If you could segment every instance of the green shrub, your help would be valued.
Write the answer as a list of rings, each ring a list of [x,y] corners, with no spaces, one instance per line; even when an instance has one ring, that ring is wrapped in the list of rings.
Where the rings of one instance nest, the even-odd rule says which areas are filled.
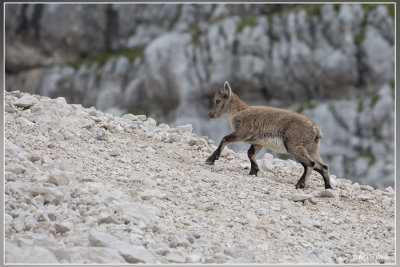
[[[99,68],[103,66],[110,58],[115,58],[120,56],[124,56],[128,58],[129,60],[133,60],[139,57],[143,57],[143,52],[144,52],[143,48],[135,48],[131,49],[121,50],[115,51],[111,51],[95,54],[89,57],[85,58],[81,58],[74,61],[69,62],[66,64],[77,70],[83,65],[93,66],[91,65],[96,64]]]
[[[237,27],[237,32],[240,33],[242,32],[245,27],[255,27],[257,24],[257,18],[255,17],[242,17],[240,22]]]

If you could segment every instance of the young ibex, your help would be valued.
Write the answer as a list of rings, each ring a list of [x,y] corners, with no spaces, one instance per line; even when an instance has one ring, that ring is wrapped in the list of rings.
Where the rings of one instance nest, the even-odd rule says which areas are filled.
[[[224,87],[218,90],[213,99],[213,105],[208,115],[213,119],[226,115],[234,132],[224,137],[218,147],[210,157],[206,160],[206,164],[213,165],[215,161],[219,159],[221,152],[227,144],[242,141],[251,144],[248,153],[251,165],[250,175],[257,175],[259,169],[256,160],[256,155],[263,147],[279,153],[284,153],[292,155],[304,168],[304,173],[296,184],[296,188],[304,188],[306,180],[314,169],[323,176],[326,189],[331,188],[330,181],[329,169],[328,165],[323,162],[318,151],[319,147],[319,143],[322,138],[322,134],[320,128],[308,117],[292,111],[276,108],[264,106],[249,106],[233,93],[228,82],[224,82]]]

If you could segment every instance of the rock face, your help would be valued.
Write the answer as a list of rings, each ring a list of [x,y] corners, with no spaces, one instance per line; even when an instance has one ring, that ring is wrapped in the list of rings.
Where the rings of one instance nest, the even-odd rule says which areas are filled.
[[[5,263],[115,264],[128,263],[332,263],[395,263],[394,237],[395,229],[394,209],[395,193],[391,187],[382,190],[331,176],[334,189],[326,193],[319,173],[313,172],[304,190],[295,190],[295,184],[302,172],[302,166],[290,160],[281,160],[268,153],[258,162],[261,168],[258,177],[249,176],[247,152],[236,153],[226,148],[214,166],[206,165],[204,161],[216,147],[209,139],[192,133],[192,126],[170,127],[165,124],[158,124],[153,118],[133,115],[120,117],[74,104],[68,105],[63,98],[56,99],[14,91],[5,93],[5,104],[10,107],[5,113]],[[15,106],[17,100],[28,97],[37,100],[28,108]],[[96,133],[107,130],[107,139],[99,139]],[[23,117],[30,121],[31,125],[17,123],[17,119]],[[171,142],[171,134],[178,136]],[[117,150],[119,155],[110,155]]]

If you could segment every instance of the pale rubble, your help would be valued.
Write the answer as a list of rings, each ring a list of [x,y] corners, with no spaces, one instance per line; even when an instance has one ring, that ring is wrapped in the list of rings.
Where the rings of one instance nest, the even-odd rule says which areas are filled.
[[[30,95],[19,92],[5,93],[6,104],[12,112],[5,113],[5,263],[113,264],[127,263],[172,264],[186,263],[233,264],[260,263],[395,263],[394,241],[395,227],[394,214],[395,192],[391,186],[381,190],[331,175],[333,189],[325,190],[321,175],[313,171],[304,189],[295,190],[295,184],[302,174],[302,167],[294,161],[277,159],[267,152],[259,162],[261,170],[257,177],[249,176],[247,151],[236,153],[227,147],[213,166],[205,165],[204,161],[217,147],[205,137],[196,136],[190,124],[171,128],[146,116],[125,115],[120,117],[104,113],[93,108],[86,109],[79,105],[68,105],[62,97],[55,100],[40,96],[31,96],[38,101],[27,108],[15,105],[15,101]],[[32,125],[15,122],[17,117],[28,118],[39,111]],[[90,127],[85,127],[87,116],[95,117]]]

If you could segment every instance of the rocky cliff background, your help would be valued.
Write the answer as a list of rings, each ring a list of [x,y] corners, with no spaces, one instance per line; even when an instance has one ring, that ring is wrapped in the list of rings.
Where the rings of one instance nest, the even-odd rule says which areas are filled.
[[[291,4],[71,4],[7,4],[5,10],[6,48],[6,91],[19,90],[55,98],[63,95],[69,103],[78,103],[118,115],[128,113],[149,115],[172,126],[190,123],[197,134],[210,136],[216,143],[231,130],[226,119],[211,121],[207,116],[212,95],[227,79],[238,96],[251,104],[259,104],[287,108],[300,112],[314,119],[322,128],[324,136],[320,151],[335,175],[380,188],[394,184],[394,5],[358,4],[295,5]],[[248,149],[245,145],[232,146],[235,150]]]

